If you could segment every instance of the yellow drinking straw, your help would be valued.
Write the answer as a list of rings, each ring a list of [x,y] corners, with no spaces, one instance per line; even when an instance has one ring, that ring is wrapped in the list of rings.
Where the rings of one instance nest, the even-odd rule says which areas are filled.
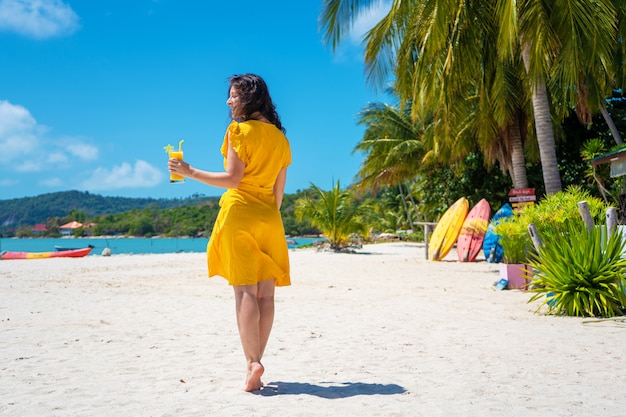
[[[168,144],[168,145],[164,147],[165,151],[169,154],[175,148],[170,144]],[[184,139],[179,141],[178,150],[179,152],[182,151],[182,145],[184,141]]]

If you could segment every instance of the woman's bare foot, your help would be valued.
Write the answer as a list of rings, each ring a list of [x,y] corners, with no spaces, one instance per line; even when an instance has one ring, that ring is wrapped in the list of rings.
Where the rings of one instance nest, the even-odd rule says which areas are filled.
[[[261,389],[263,385],[261,381],[261,377],[264,373],[264,369],[263,365],[259,362],[252,362],[248,367],[246,382],[244,390],[249,392]]]

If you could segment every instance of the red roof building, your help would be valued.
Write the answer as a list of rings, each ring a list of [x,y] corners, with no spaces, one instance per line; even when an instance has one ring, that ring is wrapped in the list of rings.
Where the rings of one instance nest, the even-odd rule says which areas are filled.
[[[40,224],[35,224],[32,229],[32,233],[35,235],[40,235],[44,233],[47,230],[45,222]]]

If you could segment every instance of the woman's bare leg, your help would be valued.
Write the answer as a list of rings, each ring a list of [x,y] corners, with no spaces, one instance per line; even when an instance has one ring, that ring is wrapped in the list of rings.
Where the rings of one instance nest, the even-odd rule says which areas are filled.
[[[272,328],[274,312],[274,280],[269,281],[263,281],[256,285],[234,286],[236,305],[236,313],[239,332],[242,345],[247,364],[247,375],[244,389],[248,391],[259,390],[262,386],[261,377],[265,369],[260,362]]]
[[[260,314],[259,328],[260,346],[260,355],[262,358],[270,335],[274,319],[274,297],[275,283],[273,279],[272,280],[262,281],[258,283],[258,293],[257,297]]]

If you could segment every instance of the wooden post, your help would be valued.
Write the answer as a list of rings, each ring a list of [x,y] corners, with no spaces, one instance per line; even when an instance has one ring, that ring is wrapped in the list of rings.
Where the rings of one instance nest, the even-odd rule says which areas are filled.
[[[427,261],[429,258],[428,248],[429,234],[429,225],[425,224],[424,225],[424,231],[425,251],[425,257]]]
[[[610,207],[607,209],[606,216],[606,222],[608,238],[610,238],[612,234],[616,231],[617,223],[617,211],[615,207]]]
[[[591,232],[594,226],[594,222],[589,209],[588,205],[586,201],[582,201],[578,203],[578,205],[579,211],[585,224],[587,228],[588,232]]]
[[[434,230],[437,224],[436,222],[414,222],[414,225],[421,225],[424,227],[424,231],[425,253],[425,257],[427,261],[429,258],[429,251],[428,246],[429,248],[429,243],[430,231]]]
[[[531,239],[536,250],[537,250],[538,253],[543,245],[543,243],[539,235],[535,225],[532,223],[528,225],[528,231],[531,237]]]

